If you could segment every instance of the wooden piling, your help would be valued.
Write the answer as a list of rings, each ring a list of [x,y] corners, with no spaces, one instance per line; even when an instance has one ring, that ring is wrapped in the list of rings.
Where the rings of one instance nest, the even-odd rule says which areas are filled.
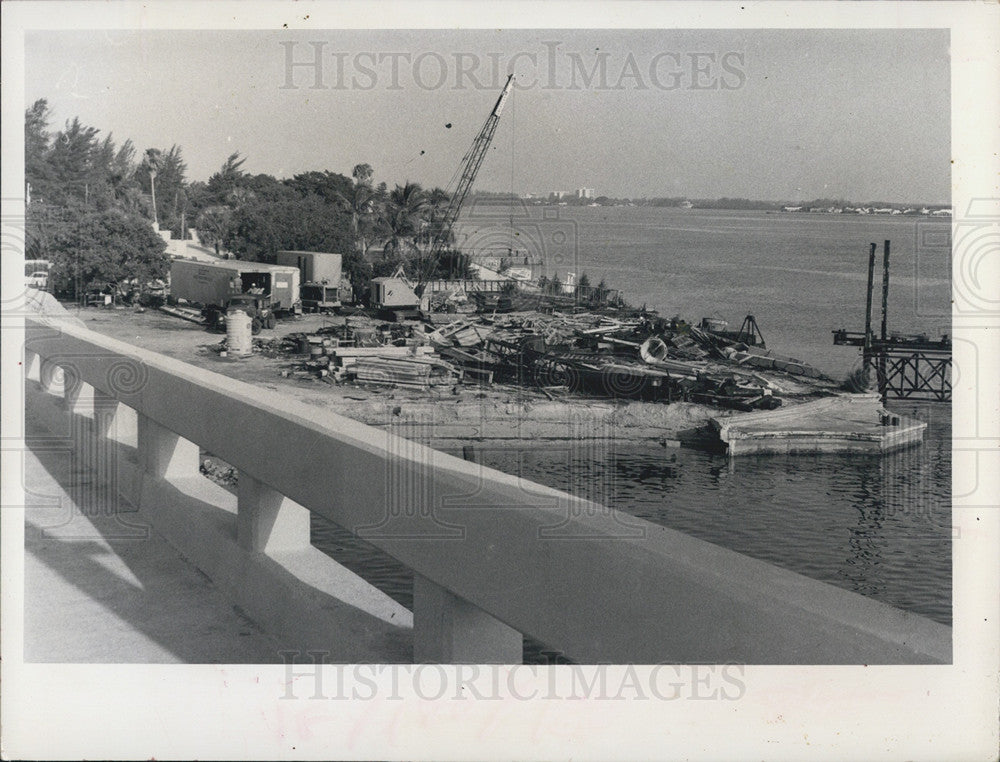
[[[871,343],[871,315],[873,296],[874,272],[877,244],[872,241],[870,248],[868,267],[866,306],[865,329],[864,357],[866,364],[870,353]]]
[[[883,404],[886,400],[886,356],[884,348],[887,337],[887,310],[889,290],[889,271],[890,241],[885,239],[883,250],[882,308],[881,319],[881,330],[880,334],[883,350],[879,355],[879,367],[878,374],[879,390],[883,398]]]
[[[882,292],[881,331],[880,339],[884,342],[887,338],[887,309],[889,290],[889,269],[890,241],[885,239],[883,251],[883,269]]]

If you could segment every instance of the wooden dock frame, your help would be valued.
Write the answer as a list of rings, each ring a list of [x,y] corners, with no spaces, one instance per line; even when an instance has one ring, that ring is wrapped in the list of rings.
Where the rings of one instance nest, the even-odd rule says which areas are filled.
[[[866,300],[865,331],[861,334],[842,330],[834,331],[834,344],[861,346],[864,368],[875,376],[879,393],[884,403],[889,399],[950,402],[952,393],[951,376],[951,343],[947,336],[938,341],[932,341],[924,337],[909,337],[898,339],[889,336],[887,314],[888,305],[890,241],[885,239],[883,247],[883,268],[881,322],[880,337],[874,338],[872,328],[872,307],[874,284],[874,271],[877,243],[870,243]]]

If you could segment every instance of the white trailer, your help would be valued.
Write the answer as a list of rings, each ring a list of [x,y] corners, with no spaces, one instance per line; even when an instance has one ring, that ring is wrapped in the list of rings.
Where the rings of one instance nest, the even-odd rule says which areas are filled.
[[[343,257],[340,253],[304,251],[279,251],[277,255],[277,264],[287,266],[293,266],[299,269],[302,283],[323,284],[334,286],[339,286],[341,281]]]
[[[338,253],[303,251],[279,251],[277,257],[278,264],[298,267],[302,283],[300,293],[303,309],[307,311],[337,311],[343,302],[342,285],[342,255]]]
[[[226,311],[237,302],[241,309],[247,310],[248,297],[252,297],[251,317],[258,317],[262,324],[273,327],[275,313],[289,314],[301,312],[298,268],[293,267],[235,260],[208,262],[180,259],[171,262],[170,293],[172,300],[183,300],[202,307],[203,314],[209,325],[215,325],[223,319]]]

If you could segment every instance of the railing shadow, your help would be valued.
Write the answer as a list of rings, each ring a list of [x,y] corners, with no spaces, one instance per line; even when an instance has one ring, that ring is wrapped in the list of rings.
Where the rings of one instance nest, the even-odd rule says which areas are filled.
[[[368,582],[314,548],[269,553],[244,551],[237,546],[236,496],[199,474],[156,484],[155,490],[143,489],[143,476],[135,447],[107,438],[96,452],[81,453],[82,444],[95,442],[98,425],[92,417],[67,409],[64,400],[29,382],[26,390],[27,426],[24,444],[41,469],[30,469],[24,487],[27,495],[35,495],[28,509],[29,551],[71,585],[159,647],[151,650],[190,663],[271,663],[280,661],[279,650],[320,643],[328,652],[326,662],[408,662],[412,660],[412,617],[397,617],[368,592]],[[250,652],[233,645],[247,637],[242,630],[219,638],[216,608],[235,609],[229,601],[233,592],[208,580],[239,580],[248,576],[266,579],[274,596],[273,614],[282,620],[291,597],[318,613],[314,622],[298,617],[305,640],[283,638],[265,625],[271,645]],[[125,580],[97,558],[102,554],[113,554],[133,581]],[[323,622],[333,613],[338,622],[337,633],[322,633]],[[208,601],[190,612],[178,607],[180,601]],[[250,633],[261,630],[242,614],[237,618]],[[122,653],[110,661],[150,661],[148,653],[135,660]],[[28,631],[25,644],[44,638],[42,633]],[[43,661],[64,661],[45,658],[33,648],[30,658]],[[81,656],[81,660],[101,663],[101,657]],[[170,543],[154,527],[164,528]],[[53,551],[60,546],[70,549],[65,553]]]

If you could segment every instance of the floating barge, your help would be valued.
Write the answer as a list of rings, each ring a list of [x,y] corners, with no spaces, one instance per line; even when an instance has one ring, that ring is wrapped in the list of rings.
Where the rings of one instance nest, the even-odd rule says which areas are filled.
[[[884,453],[921,444],[927,424],[890,413],[884,409],[879,394],[844,394],[777,409],[712,418],[711,423],[718,435],[721,444],[730,456],[754,454]]]

